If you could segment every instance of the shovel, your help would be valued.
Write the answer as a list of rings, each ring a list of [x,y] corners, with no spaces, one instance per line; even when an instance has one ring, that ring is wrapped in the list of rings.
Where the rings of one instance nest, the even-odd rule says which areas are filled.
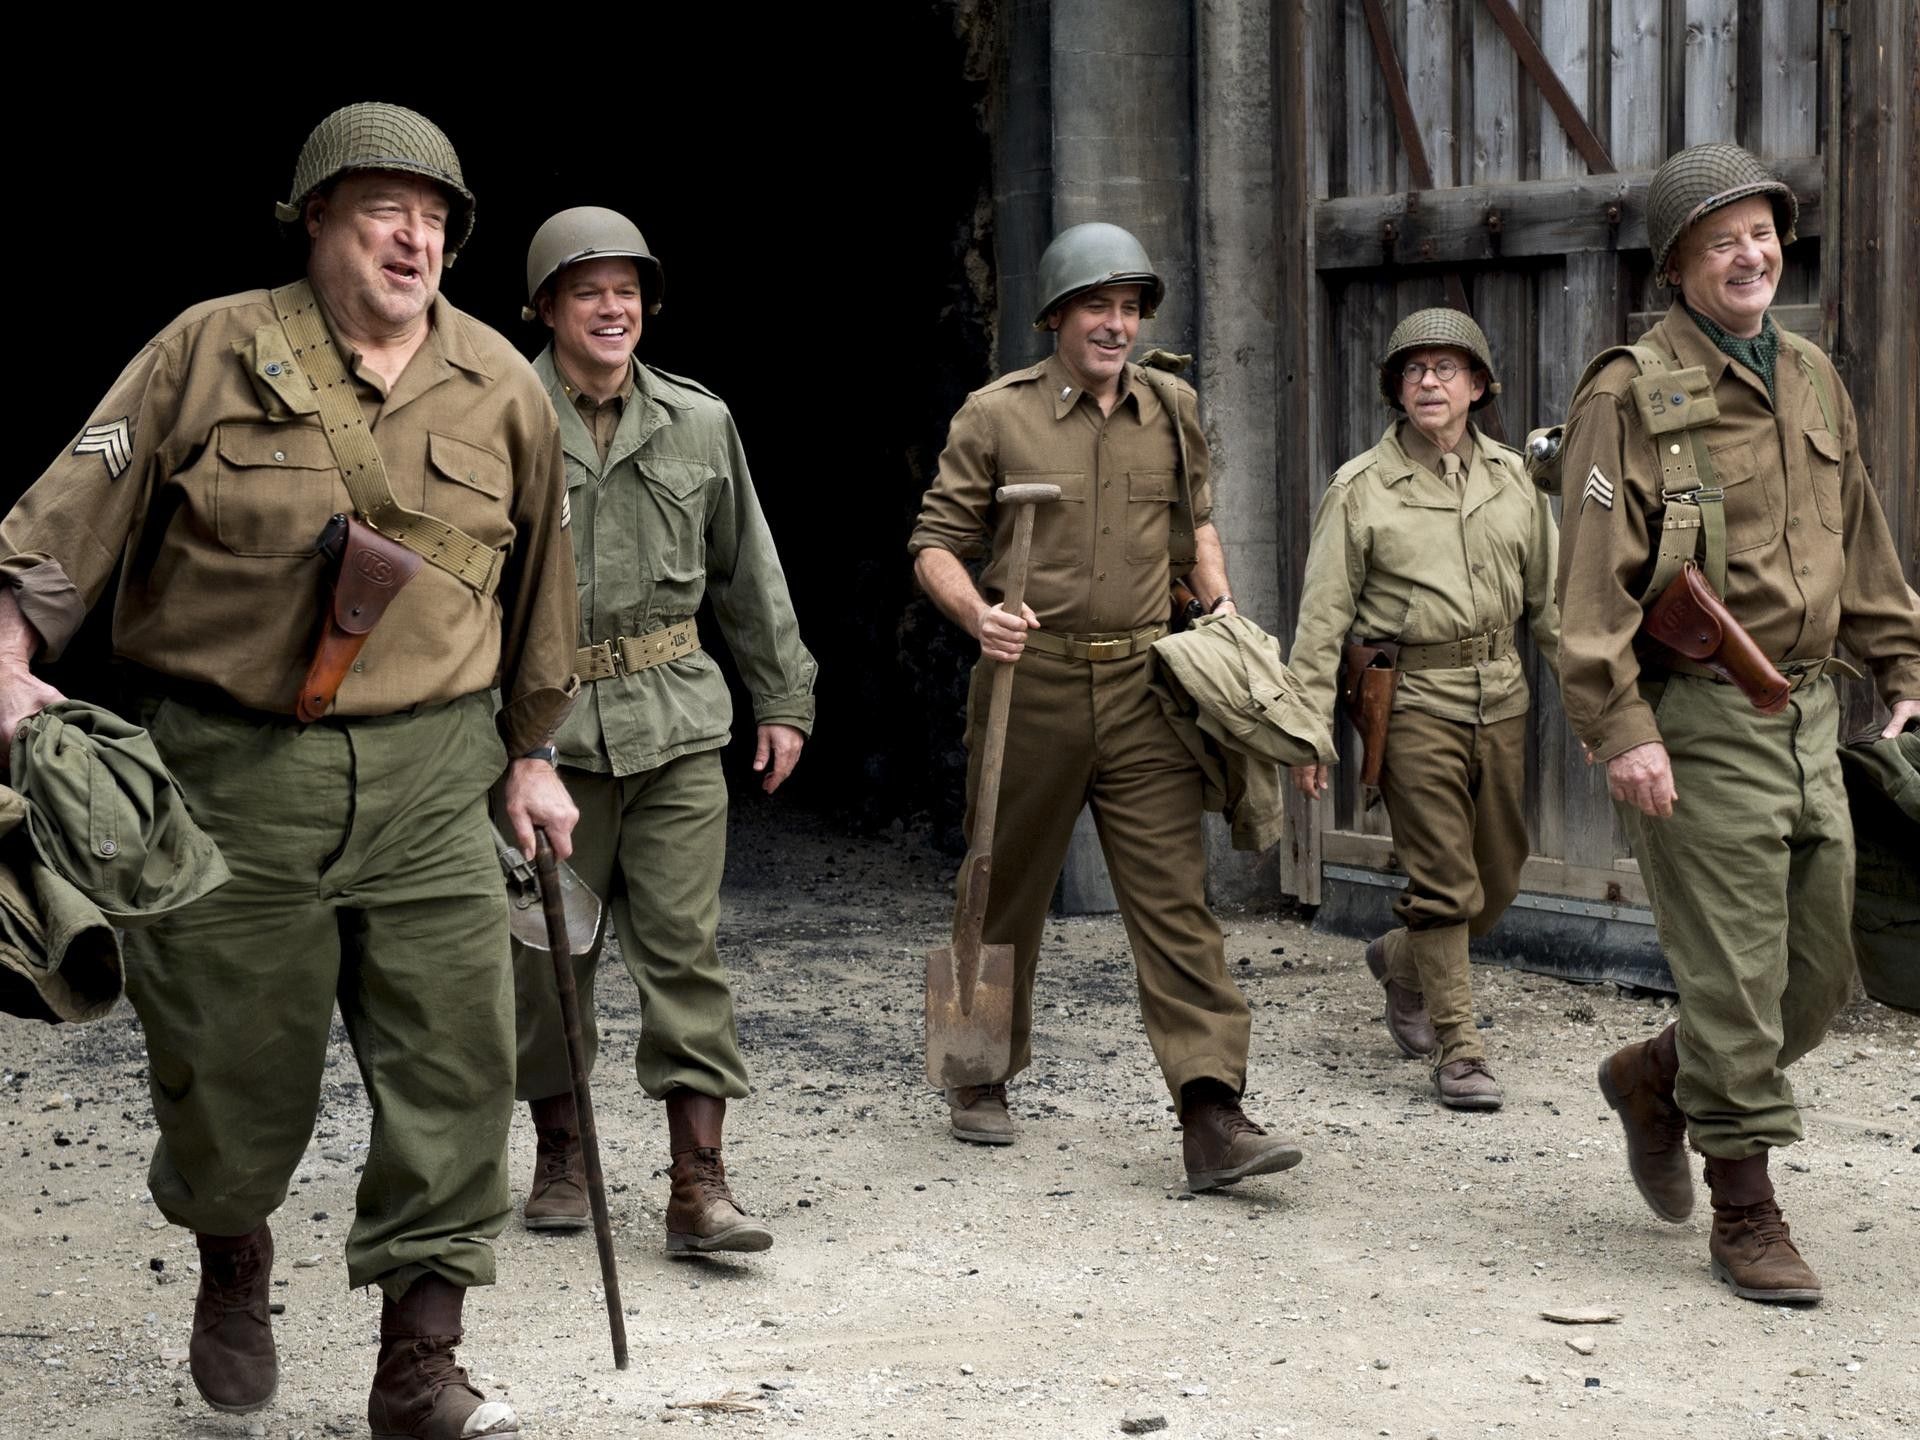
[[[930,1083],[938,1088],[991,1084],[1005,1079],[1010,1064],[1015,951],[1011,944],[982,945],[981,937],[989,890],[995,821],[1015,664],[993,662],[989,716],[978,774],[971,845],[958,876],[956,915],[952,945],[928,953],[926,981],[926,1070]],[[1056,501],[1062,493],[1057,485],[1024,484],[1002,487],[995,493],[998,504],[1017,507],[1006,589],[1000,608],[1017,617],[1022,610],[1036,504]]]

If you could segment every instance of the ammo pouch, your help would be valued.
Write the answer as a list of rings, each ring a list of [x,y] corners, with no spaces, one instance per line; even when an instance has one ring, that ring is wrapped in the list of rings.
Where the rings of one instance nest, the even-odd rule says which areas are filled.
[[[1787,704],[1792,688],[1703,578],[1698,567],[1689,559],[1646,614],[1642,629],[1648,637],[1738,687],[1760,714],[1778,714]]]
[[[1344,647],[1340,694],[1342,706],[1361,741],[1363,749],[1361,780],[1365,786],[1377,787],[1384,762],[1392,705],[1400,671],[1395,667],[1399,648],[1396,642],[1382,640],[1371,643],[1350,643]]]
[[[329,710],[345,677],[369,635],[396,594],[417,574],[425,561],[418,554],[351,516],[335,515],[322,539],[322,549],[339,554],[330,600],[324,608],[319,639],[300,692],[295,714],[302,723],[313,723]]]

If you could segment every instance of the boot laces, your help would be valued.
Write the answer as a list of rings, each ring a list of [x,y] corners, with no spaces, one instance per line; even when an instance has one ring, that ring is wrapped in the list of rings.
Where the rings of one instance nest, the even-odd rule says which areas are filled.
[[[459,1336],[430,1336],[426,1337],[409,1337],[407,1343],[417,1371],[427,1387],[429,1403],[444,1389],[455,1386],[464,1388],[477,1395],[481,1393],[472,1384],[467,1371],[454,1358],[454,1349]]]
[[[735,1200],[725,1177],[724,1165],[721,1152],[717,1149],[700,1148],[692,1152],[692,1166],[695,1183],[705,1190],[709,1200],[724,1200],[737,1210],[742,1209]]]
[[[1767,1201],[1744,1209],[1744,1217],[1754,1239],[1764,1247],[1783,1243],[1792,1247],[1789,1228],[1776,1202]]]
[[[1230,1141],[1244,1134],[1249,1135],[1264,1136],[1267,1132],[1244,1113],[1238,1104],[1219,1106],[1217,1112],[1217,1124],[1219,1132]]]
[[[536,1155],[536,1183],[543,1186],[567,1182],[570,1178],[570,1153],[565,1150],[549,1150],[542,1147]]]
[[[220,1258],[223,1262],[218,1269],[208,1264],[207,1257],[203,1255],[201,1261],[205,1292],[199,1299],[200,1304],[215,1307],[223,1311],[245,1310],[251,1307],[255,1299],[251,1292],[260,1275],[263,1256],[258,1247],[250,1247]],[[231,1271],[227,1270],[225,1262],[231,1261]]]

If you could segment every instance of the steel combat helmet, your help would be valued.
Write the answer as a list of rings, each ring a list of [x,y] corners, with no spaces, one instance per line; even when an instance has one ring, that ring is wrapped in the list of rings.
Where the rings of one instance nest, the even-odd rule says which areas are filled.
[[[1138,239],[1119,226],[1098,221],[1071,226],[1051,240],[1039,262],[1039,290],[1045,299],[1034,319],[1034,329],[1046,329],[1048,317],[1067,300],[1085,291],[1113,284],[1141,284],[1141,317],[1150,319],[1165,296],[1165,285]]]
[[[664,277],[662,264],[652,255],[639,228],[622,214],[604,207],[582,206],[556,213],[539,227],[530,243],[527,260],[527,300],[521,313],[524,320],[536,319],[538,295],[566,266],[593,258],[630,258],[635,261],[641,283],[645,314],[657,314],[662,304]]]
[[[1404,410],[1400,398],[1401,381],[1399,361],[1407,351],[1436,346],[1446,346],[1466,350],[1486,376],[1485,392],[1469,407],[1475,411],[1490,403],[1501,388],[1494,374],[1488,342],[1479,325],[1466,313],[1446,306],[1420,310],[1402,320],[1392,332],[1379,371],[1381,393],[1391,407]]]
[[[276,217],[285,224],[299,223],[308,198],[346,173],[367,170],[396,171],[423,176],[445,189],[452,204],[446,233],[445,262],[450,265],[473,232],[475,198],[465,185],[458,156],[444,132],[424,116],[400,106],[378,102],[363,102],[342,107],[323,119],[309,135],[298,156],[289,200],[276,203]]]
[[[1737,145],[1709,142],[1684,149],[1666,160],[1656,171],[1647,190],[1647,224],[1657,283],[1667,284],[1668,261],[1674,247],[1688,227],[1712,211],[1749,196],[1765,194],[1771,201],[1782,246],[1794,240],[1799,205],[1791,187],[1772,175],[1757,157]]]

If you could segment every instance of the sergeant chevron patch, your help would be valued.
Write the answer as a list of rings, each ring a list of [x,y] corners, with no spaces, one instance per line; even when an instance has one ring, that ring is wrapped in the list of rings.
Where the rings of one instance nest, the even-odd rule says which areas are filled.
[[[98,454],[103,458],[110,480],[117,479],[131,464],[131,429],[127,416],[108,423],[91,425],[83,431],[72,453],[76,455]]]
[[[1610,511],[1614,504],[1614,484],[1604,476],[1596,463],[1590,470],[1582,495],[1583,506],[1587,499],[1592,499]]]
[[[560,519],[560,528],[565,529],[570,526],[571,517],[570,492],[563,491],[562,503]]]

